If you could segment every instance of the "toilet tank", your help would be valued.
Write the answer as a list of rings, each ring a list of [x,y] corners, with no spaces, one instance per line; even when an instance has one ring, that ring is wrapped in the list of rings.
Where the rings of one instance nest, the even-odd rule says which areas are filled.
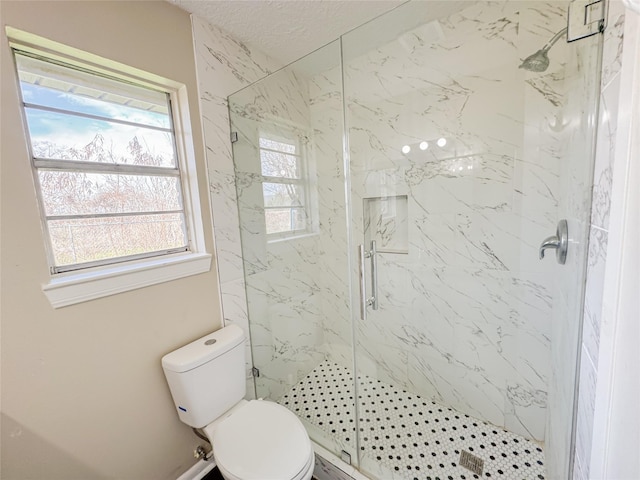
[[[246,392],[245,371],[245,356],[244,333],[238,326],[229,325],[178,349],[162,357],[162,365],[180,420],[194,428],[203,428],[244,398]]]

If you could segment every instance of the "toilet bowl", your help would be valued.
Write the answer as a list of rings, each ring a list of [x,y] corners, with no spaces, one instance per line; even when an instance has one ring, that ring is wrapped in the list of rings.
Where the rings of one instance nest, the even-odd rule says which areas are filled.
[[[309,480],[312,476],[315,463],[315,456],[308,435],[299,419],[285,407],[272,402],[261,400],[252,400],[238,405],[229,415],[207,426],[203,430],[212,443],[215,462],[225,480]]]
[[[244,332],[236,325],[229,325],[172,352],[162,357],[162,365],[180,421],[194,428],[202,428],[213,447],[214,458],[223,477],[227,480],[308,480],[312,477],[315,461],[314,452],[306,430],[296,415],[279,404],[264,400],[243,400],[246,393]]]

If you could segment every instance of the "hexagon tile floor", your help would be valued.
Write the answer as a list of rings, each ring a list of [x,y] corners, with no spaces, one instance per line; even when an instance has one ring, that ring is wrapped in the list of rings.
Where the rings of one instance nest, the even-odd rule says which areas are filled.
[[[538,444],[523,437],[433,402],[421,398],[392,386],[365,376],[359,376],[359,387],[361,394],[361,416],[359,426],[363,454],[381,463],[397,476],[412,480],[445,480],[481,478],[494,478],[508,480],[536,480],[545,478],[544,453]],[[352,370],[324,361],[282,397],[279,402],[304,419],[331,435],[349,443],[355,433],[355,423],[352,417],[353,405]],[[461,460],[468,468],[461,466]]]

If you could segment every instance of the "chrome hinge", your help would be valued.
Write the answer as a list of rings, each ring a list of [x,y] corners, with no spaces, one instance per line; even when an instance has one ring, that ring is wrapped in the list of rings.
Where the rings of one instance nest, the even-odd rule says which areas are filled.
[[[254,367],[252,367],[252,375],[257,378],[258,377],[260,377],[260,372],[258,368]]]
[[[607,7],[606,0],[572,0],[569,5],[567,31],[567,41],[570,42],[596,34],[604,31],[606,24],[606,11]]]
[[[231,142],[232,143],[234,143],[238,141],[238,133],[236,132],[231,132],[230,136]]]

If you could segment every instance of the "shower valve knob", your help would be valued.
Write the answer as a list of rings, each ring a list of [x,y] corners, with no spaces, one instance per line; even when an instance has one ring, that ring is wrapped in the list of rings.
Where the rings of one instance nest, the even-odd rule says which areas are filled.
[[[557,228],[556,235],[548,237],[541,243],[539,250],[539,258],[543,260],[546,249],[556,249],[556,257],[559,264],[565,264],[566,260],[568,245],[568,228],[566,220],[559,220]]]
[[[560,242],[557,236],[554,235],[547,238],[543,241],[540,247],[539,254],[539,259],[543,259],[545,254],[545,250],[550,248],[554,249],[558,249],[560,245]]]

